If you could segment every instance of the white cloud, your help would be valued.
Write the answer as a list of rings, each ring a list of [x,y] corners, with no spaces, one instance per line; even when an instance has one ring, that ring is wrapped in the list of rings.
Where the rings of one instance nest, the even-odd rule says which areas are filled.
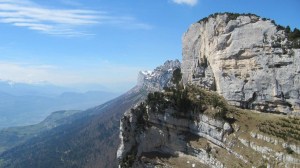
[[[4,23],[9,24],[20,27],[26,27],[32,30],[36,30],[44,33],[58,35],[74,36],[83,35],[89,35],[89,34],[78,30],[85,26],[90,26],[100,24],[113,24],[119,26],[121,25],[115,23],[121,23],[124,25],[130,25],[135,27],[133,28],[145,29],[150,27],[140,26],[144,24],[138,22],[135,18],[128,18],[121,16],[115,16],[104,11],[100,11],[81,9],[59,9],[43,7],[31,1],[27,0],[0,0],[0,23]]]
[[[195,6],[198,2],[198,0],[171,0],[175,3],[180,4],[187,4],[185,5]]]

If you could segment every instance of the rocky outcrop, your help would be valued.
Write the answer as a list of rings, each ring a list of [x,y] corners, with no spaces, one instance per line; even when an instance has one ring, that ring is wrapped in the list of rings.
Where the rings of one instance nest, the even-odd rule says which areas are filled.
[[[186,143],[188,138],[193,135],[201,137],[204,137],[219,146],[227,148],[223,142],[225,135],[232,132],[232,129],[229,123],[222,120],[214,119],[204,114],[194,114],[184,117],[175,116],[177,112],[173,109],[166,109],[164,114],[150,112],[147,106],[146,111],[147,119],[143,125],[141,126],[138,119],[143,115],[145,115],[143,111],[127,111],[121,121],[120,136],[121,140],[121,144],[117,153],[117,157],[121,162],[129,155],[134,155],[134,159],[132,167],[147,167],[146,163],[142,160],[140,158],[148,153],[153,152],[173,156],[180,155],[182,152],[188,154],[200,160],[206,164],[210,164],[214,167],[221,167],[222,163],[214,158],[210,158],[205,150],[192,147]]]
[[[258,110],[262,111],[289,114],[300,114],[300,49],[292,48],[292,43],[283,29],[270,20],[263,19],[255,15],[250,15],[226,14],[218,14],[204,19],[190,26],[190,27],[183,37],[183,57],[182,64],[183,80],[184,84],[191,83],[211,90],[215,90],[233,105],[245,108]]]
[[[203,112],[193,110],[190,112],[181,113],[171,106],[162,111],[153,111],[149,104],[145,103],[136,107],[131,110],[126,112],[124,116],[121,120],[120,136],[121,142],[117,154],[118,159],[121,167],[190,167],[190,165],[177,165],[182,162],[190,163],[193,159],[193,164],[197,167],[203,164],[209,167],[214,167],[218,168],[227,167],[246,167],[250,166],[257,167],[263,166],[274,167],[294,167],[300,164],[299,151],[299,140],[295,141],[295,139],[289,142],[278,137],[259,132],[255,128],[260,127],[261,123],[264,123],[264,119],[260,120],[266,114],[249,111],[245,112],[238,111],[231,114],[231,119],[227,118],[215,118]],[[282,116],[278,115],[269,117],[268,121],[278,121]],[[283,128],[293,128],[296,126],[287,125],[283,125]],[[251,119],[256,121],[251,124],[244,121]],[[207,112],[211,111],[216,109],[211,107]],[[292,134],[300,135],[297,131]]]
[[[180,68],[181,64],[178,60],[168,60],[162,65],[158,67],[152,71],[143,71],[139,72],[137,85],[139,88],[143,88],[150,91],[161,91],[164,87],[168,87],[172,85],[172,82],[170,82],[171,79],[173,74],[174,73],[172,72],[178,68]]]

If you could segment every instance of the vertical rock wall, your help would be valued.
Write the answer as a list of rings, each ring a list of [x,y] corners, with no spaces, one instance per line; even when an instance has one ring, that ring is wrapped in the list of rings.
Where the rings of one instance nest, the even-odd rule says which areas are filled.
[[[183,57],[182,64],[183,80],[184,84],[191,83],[211,90],[215,90],[220,94],[226,98],[231,104],[245,108],[258,110],[262,111],[289,114],[299,114],[300,110],[300,49],[294,49],[288,40],[284,30],[279,30],[278,26],[273,23],[269,20],[262,19],[254,15],[240,15],[234,18],[228,14],[220,14],[208,18],[191,25],[187,32],[183,35]]]

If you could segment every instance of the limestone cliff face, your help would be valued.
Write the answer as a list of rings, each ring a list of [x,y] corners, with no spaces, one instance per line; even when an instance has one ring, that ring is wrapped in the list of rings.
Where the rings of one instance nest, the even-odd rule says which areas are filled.
[[[203,137],[220,146],[226,148],[226,145],[223,143],[225,135],[232,132],[232,129],[229,123],[222,120],[217,120],[203,114],[198,115],[194,114],[188,117],[175,117],[176,111],[173,109],[168,109],[162,114],[150,112],[147,107],[147,119],[142,127],[139,123],[139,118],[144,115],[142,111],[138,111],[138,113],[127,111],[121,121],[121,131],[120,135],[121,139],[121,144],[119,148],[117,156],[120,161],[130,155],[134,155],[133,164],[129,167],[154,167],[160,164],[149,161],[147,157],[150,155],[158,155],[163,154],[173,156],[187,154],[198,159],[205,164],[213,164],[213,167],[223,167],[222,163],[213,158],[209,158],[205,149],[199,149],[187,144],[187,139],[193,136],[199,137]]]
[[[286,33],[271,21],[260,18],[254,15],[238,15],[220,14],[208,18],[191,25],[187,32],[183,35],[183,58],[182,63],[183,83],[190,83],[216,91],[227,99],[231,104],[245,108],[254,109],[262,111],[299,114],[300,110],[300,49],[296,49],[292,48],[292,42],[288,40]]]

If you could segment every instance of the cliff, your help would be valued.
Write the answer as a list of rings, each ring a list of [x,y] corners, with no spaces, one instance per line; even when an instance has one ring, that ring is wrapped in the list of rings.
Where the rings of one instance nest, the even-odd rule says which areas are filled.
[[[163,82],[168,88],[161,87],[160,82],[166,80],[158,80],[152,77],[153,72],[143,72],[140,76],[142,87],[152,88],[152,93],[148,94],[147,99],[126,112],[120,122],[120,136],[121,142],[117,154],[119,162],[119,167],[217,167],[298,167],[300,163],[300,120],[298,116],[300,107],[300,68],[298,64],[300,60],[299,37],[293,34],[297,31],[292,32],[276,24],[272,21],[250,14],[236,14],[224,13],[209,16],[192,25],[183,37],[183,60],[181,68],[182,76],[181,83],[171,77],[168,82]],[[267,112],[272,113],[262,113],[258,111]],[[289,114],[288,116],[277,114]]]
[[[233,105],[240,107],[262,111],[289,114],[299,114],[300,110],[300,68],[299,64],[300,60],[299,37],[291,39],[291,33],[286,29],[281,26],[276,25],[274,21],[264,19],[252,14],[242,15],[241,14],[216,14],[211,16],[191,25],[187,32],[183,35],[183,58],[182,62],[183,82],[193,84],[216,91],[226,99]]]
[[[168,90],[163,93],[157,92],[149,94],[145,102],[140,104],[133,109],[126,112],[124,116],[121,120],[121,125],[120,132],[121,144],[117,152],[117,156],[121,167],[176,167],[180,168],[185,167],[212,167],[258,167],[262,166],[277,167],[297,167],[300,163],[300,130],[299,126],[300,122],[300,118],[289,118],[285,116],[254,112],[256,111],[242,110],[234,107],[227,104],[225,99],[213,92],[209,92],[192,86],[188,86],[184,89],[174,89]]]

